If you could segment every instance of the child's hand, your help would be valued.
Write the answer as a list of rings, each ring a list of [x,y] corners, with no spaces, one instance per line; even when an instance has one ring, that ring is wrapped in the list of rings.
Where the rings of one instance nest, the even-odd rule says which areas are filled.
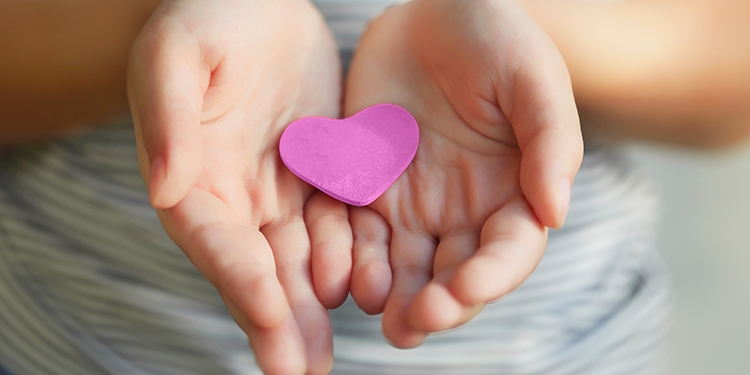
[[[566,215],[572,181],[581,163],[582,145],[579,123],[566,67],[552,42],[514,2],[501,0],[417,0],[391,9],[369,26],[355,54],[347,84],[345,112],[348,116],[369,105],[385,102],[401,104],[415,116],[422,132],[416,159],[390,189],[369,207],[349,209],[354,237],[354,261],[351,292],[358,304],[369,313],[383,312],[384,335],[397,347],[417,346],[428,333],[456,327],[470,320],[486,303],[504,296],[522,283],[535,268],[544,251],[548,227],[560,227]]]
[[[332,334],[326,307],[335,307],[346,298],[349,282],[351,237],[346,206],[318,192],[291,174],[278,158],[278,140],[285,126],[299,117],[310,115],[337,117],[339,113],[341,75],[336,46],[321,16],[308,1],[266,0],[222,2],[183,0],[162,3],[141,33],[132,52],[128,83],[142,172],[148,184],[152,201],[169,235],[218,290],[236,321],[245,331],[261,368],[268,373],[328,373],[332,364]],[[316,278],[314,289],[311,265],[311,247],[315,248]],[[328,269],[329,262],[339,262],[338,267]]]

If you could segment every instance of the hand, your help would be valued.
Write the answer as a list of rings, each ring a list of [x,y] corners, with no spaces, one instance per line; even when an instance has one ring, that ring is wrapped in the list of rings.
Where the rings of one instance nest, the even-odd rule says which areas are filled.
[[[416,158],[394,185],[369,207],[349,209],[355,245],[351,292],[360,307],[369,313],[384,312],[382,324],[385,337],[399,348],[419,345],[427,333],[453,328],[468,321],[486,304],[512,291],[529,276],[540,260],[546,244],[547,227],[561,227],[568,208],[571,183],[582,159],[582,141],[577,113],[565,64],[551,41],[514,2],[502,0],[417,0],[392,8],[370,24],[355,53],[346,87],[345,114],[350,115],[370,105],[385,102],[400,104],[413,114],[421,127],[420,141]]]
[[[338,117],[340,109],[341,73],[336,46],[321,16],[308,1],[266,0],[231,2],[181,0],[162,3],[142,31],[133,47],[127,87],[135,124],[141,170],[149,187],[151,201],[169,235],[219,292],[238,324],[247,334],[259,365],[267,373],[327,373],[332,365],[332,335],[327,309],[342,303],[348,293],[352,238],[345,205],[319,193],[291,174],[279,159],[277,143],[284,128],[293,120],[308,115]]]

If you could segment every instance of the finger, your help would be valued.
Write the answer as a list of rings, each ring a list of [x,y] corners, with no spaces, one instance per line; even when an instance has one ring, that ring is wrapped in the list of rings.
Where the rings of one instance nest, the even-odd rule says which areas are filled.
[[[294,318],[292,314],[287,314],[281,325],[273,328],[260,328],[252,325],[246,330],[250,344],[258,365],[265,374],[322,374],[328,372],[318,372],[310,370],[306,367],[304,352],[304,345],[299,330],[299,321]]]
[[[331,370],[333,363],[333,353],[332,330],[330,320],[327,309],[322,305],[315,294],[312,282],[311,265],[311,243],[304,223],[303,216],[299,215],[289,217],[277,222],[266,225],[261,230],[268,240],[275,257],[278,277],[285,291],[295,319],[304,339],[308,374],[327,374]]]
[[[415,328],[428,332],[437,332],[453,328],[465,323],[475,316],[484,307],[482,303],[465,306],[451,294],[448,285],[453,278],[459,266],[473,255],[479,247],[479,230],[466,229],[468,230],[457,231],[442,238],[437,248],[433,267],[434,271],[433,280],[417,294],[409,312],[409,321]]]
[[[258,366],[267,374],[301,374],[306,372],[306,364],[303,339],[293,315],[290,312],[278,326],[271,328],[262,328],[253,324],[243,316],[232,302],[224,296],[222,296],[232,317],[248,336],[248,340],[256,359]]]
[[[393,284],[384,309],[382,323],[384,336],[395,346],[401,348],[409,348],[419,345],[424,339],[427,333],[414,328],[408,321],[408,312],[416,294],[432,279],[432,271],[433,257],[436,246],[436,240],[427,234],[410,232],[403,229],[393,231],[393,237],[391,242],[390,259],[393,276]]]
[[[391,233],[389,226],[383,217],[373,210],[367,207],[358,207],[350,206],[349,215],[353,233],[353,262],[350,291],[357,305],[365,312],[372,315],[382,313],[391,288],[392,275],[388,256]]]
[[[195,39],[171,18],[162,17],[159,21],[150,21],[144,28],[133,46],[128,71],[128,94],[140,152],[141,170],[149,187],[151,203],[156,208],[170,208],[186,195],[201,171],[202,163],[201,141],[199,135],[203,98],[211,72]]]
[[[232,220],[233,214],[223,202],[213,195],[200,189],[191,189],[187,196],[171,209],[159,211],[160,216],[168,234],[206,278],[227,298],[237,307],[240,313],[255,325],[264,328],[276,327],[283,322],[289,310],[285,296],[276,274],[274,260],[270,246],[258,229],[242,226]]]
[[[517,64],[504,64],[503,74],[512,85],[499,85],[497,94],[501,105],[515,132],[522,154],[520,177],[521,188],[542,224],[554,228],[562,227],[569,205],[571,184],[580,166],[583,153],[583,142],[570,80],[565,63],[551,40],[539,29],[535,38],[539,43],[530,44]]]
[[[480,230],[477,228],[468,228],[470,229],[457,230],[441,238],[440,242],[436,250],[433,268],[434,272],[434,278],[436,281],[445,280],[454,272],[456,267],[463,262],[468,259],[475,253],[479,246]]]
[[[522,197],[515,199],[489,217],[482,229],[479,249],[473,256],[459,267],[449,285],[450,292],[462,305],[467,306],[486,303],[498,299],[518,287],[534,270],[541,259],[546,244],[547,230],[538,220],[528,204]]]
[[[304,218],[310,238],[312,249],[312,278],[315,292],[319,300],[326,308],[331,309],[338,307],[344,302],[348,294],[352,264],[352,231],[349,223],[348,210],[346,205],[320,192],[315,192],[306,202],[304,210]]]

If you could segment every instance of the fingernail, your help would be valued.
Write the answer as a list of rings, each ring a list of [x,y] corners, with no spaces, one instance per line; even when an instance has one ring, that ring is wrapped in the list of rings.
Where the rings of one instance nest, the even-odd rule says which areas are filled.
[[[558,206],[560,211],[560,215],[559,226],[561,227],[564,223],[569,210],[570,199],[571,193],[571,182],[567,177],[563,177],[560,181],[559,191],[558,196]]]

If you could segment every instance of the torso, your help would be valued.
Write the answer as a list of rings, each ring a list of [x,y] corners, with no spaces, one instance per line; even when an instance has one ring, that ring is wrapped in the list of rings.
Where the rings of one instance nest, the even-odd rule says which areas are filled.
[[[4,159],[0,176],[0,319],[0,362],[17,374],[154,374],[258,374],[244,336],[225,311],[221,299],[164,232],[152,208],[139,172],[130,121],[124,118],[88,134],[14,152]],[[657,348],[668,322],[668,282],[654,246],[658,197],[646,178],[612,149],[588,144],[583,164],[573,188],[570,213],[564,229],[551,232],[546,253],[535,273],[515,292],[488,307],[467,326],[429,339],[422,347],[406,351],[396,349],[383,342],[378,317],[365,316],[351,301],[331,312],[335,336],[336,374],[585,374],[657,372],[661,362]],[[364,23],[390,2],[388,1],[316,1],[333,28],[344,57],[350,56]]]

